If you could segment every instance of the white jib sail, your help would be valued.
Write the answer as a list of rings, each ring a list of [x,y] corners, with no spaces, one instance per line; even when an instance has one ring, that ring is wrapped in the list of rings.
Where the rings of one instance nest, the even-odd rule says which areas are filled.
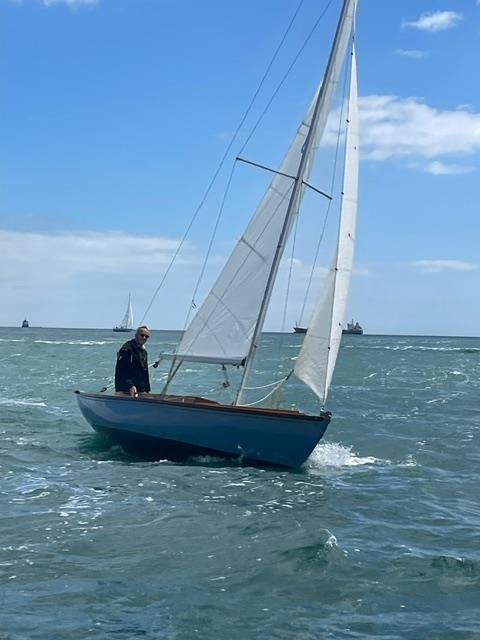
[[[243,235],[234,249],[213,287],[188,327],[180,343],[176,354],[179,359],[195,358],[199,360],[238,363],[242,362],[248,354],[282,228],[284,223],[294,182],[289,176],[296,176],[302,155],[304,143],[310,127],[321,82],[315,96],[280,166]],[[331,107],[331,101],[337,87],[346,49],[352,32],[355,9],[355,0],[349,0],[343,13],[329,75],[325,80],[326,84],[322,109],[319,113],[315,123],[315,149],[321,139]],[[314,148],[302,179],[307,182],[313,161]]]
[[[352,56],[348,121],[346,141],[342,204],[341,208],[338,243],[334,264],[328,275],[323,292],[314,309],[306,336],[294,369],[296,375],[311,388],[324,403],[328,393],[340,345],[349,285],[353,266],[357,206],[359,157],[357,87],[355,51],[353,49]]]

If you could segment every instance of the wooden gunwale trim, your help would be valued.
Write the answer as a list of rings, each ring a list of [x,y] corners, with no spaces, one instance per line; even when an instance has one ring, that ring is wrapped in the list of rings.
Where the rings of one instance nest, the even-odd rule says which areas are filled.
[[[144,402],[151,404],[162,404],[192,408],[197,408],[199,407],[235,413],[255,415],[260,415],[279,418],[286,417],[293,419],[298,419],[316,421],[322,421],[330,418],[329,412],[323,412],[318,416],[306,414],[301,412],[282,409],[255,407],[249,407],[237,405],[226,405],[209,399],[196,396],[182,396],[174,395],[160,396],[160,394],[150,394],[140,395],[136,398],[131,398],[128,394],[120,393],[111,394],[97,393],[92,393],[76,391],[80,395],[91,398],[102,400],[129,401]]]

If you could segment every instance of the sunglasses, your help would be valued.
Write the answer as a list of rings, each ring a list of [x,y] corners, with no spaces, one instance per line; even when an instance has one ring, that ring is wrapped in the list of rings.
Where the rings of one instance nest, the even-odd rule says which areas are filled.
[[[139,337],[147,339],[149,338],[149,335],[147,334],[141,333],[140,332]]]

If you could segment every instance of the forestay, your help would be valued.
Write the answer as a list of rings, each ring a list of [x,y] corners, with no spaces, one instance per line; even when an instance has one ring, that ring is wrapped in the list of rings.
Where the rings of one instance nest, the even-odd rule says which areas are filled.
[[[338,243],[337,250],[333,265],[329,272],[323,293],[314,309],[300,354],[295,365],[295,374],[311,388],[322,401],[326,400],[338,353],[341,337],[349,285],[353,265],[357,204],[359,153],[357,91],[355,51],[353,50],[352,57],[348,119],[346,139],[344,180]]]
[[[306,169],[300,179],[307,183],[315,151],[323,134],[334,94],[337,87],[346,49],[352,32],[356,0],[351,0],[346,6],[341,19],[322,96],[322,108],[318,110],[316,120],[311,123],[320,90],[321,84],[279,168],[246,229],[233,251],[213,287],[188,327],[177,349],[176,357],[180,359],[194,358],[212,362],[242,363],[248,354],[272,267],[281,232],[285,222],[291,195],[302,157],[304,144],[310,127],[314,127],[314,144],[306,163]],[[300,198],[288,223],[289,232],[300,204]]]

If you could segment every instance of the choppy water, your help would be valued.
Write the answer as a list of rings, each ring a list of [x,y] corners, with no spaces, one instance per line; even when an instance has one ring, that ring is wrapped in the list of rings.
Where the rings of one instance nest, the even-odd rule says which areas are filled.
[[[76,408],[74,389],[98,390],[111,374],[115,351],[125,338],[106,331],[80,330],[0,329],[0,431],[1,435],[0,548],[0,639],[129,639],[251,638],[296,640],[368,638],[397,639],[480,639],[480,339],[347,336],[342,346],[329,405],[334,417],[325,438],[300,472],[244,467],[210,458],[185,464],[143,462],[127,457],[120,449],[108,447],[85,423]],[[278,377],[292,364],[301,336],[266,335],[254,383],[270,382],[265,371],[279,362]],[[222,378],[192,367],[180,382],[196,392],[220,387]],[[314,410],[311,398],[297,382],[285,392],[285,402]],[[175,341],[175,334],[154,331],[149,346],[151,356]]]

